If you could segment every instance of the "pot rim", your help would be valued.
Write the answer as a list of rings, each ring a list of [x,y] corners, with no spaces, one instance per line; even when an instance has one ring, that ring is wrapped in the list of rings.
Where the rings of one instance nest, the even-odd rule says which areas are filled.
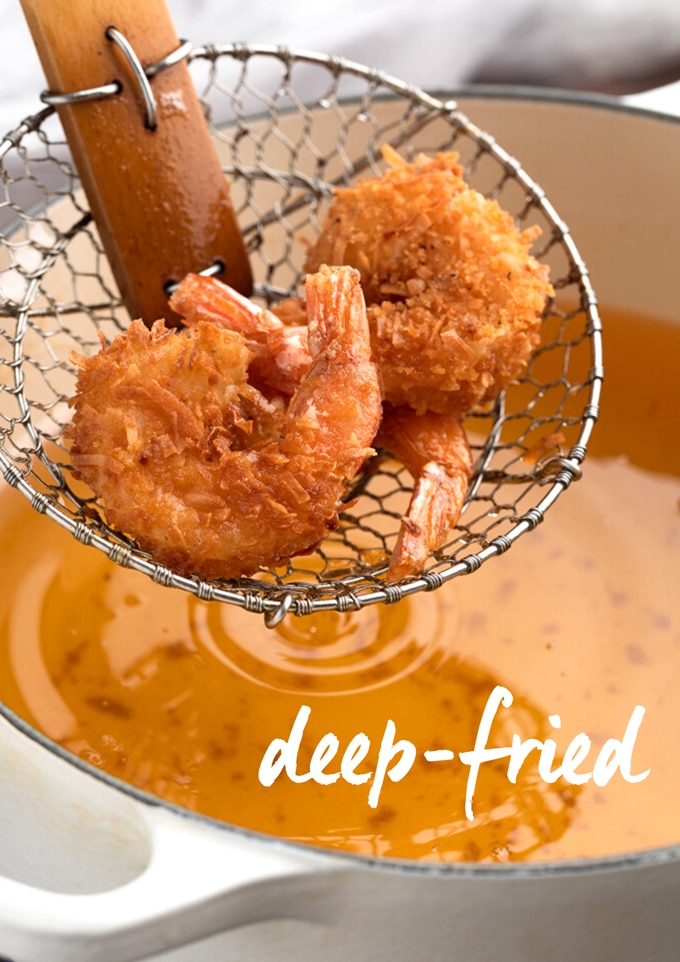
[[[527,880],[548,877],[604,873],[634,868],[641,869],[665,863],[680,861],[680,840],[674,845],[592,858],[536,862],[518,862],[505,864],[439,863],[367,855],[298,842],[248,829],[180,806],[148,793],[93,766],[49,738],[0,701],[0,715],[14,728],[61,760],[143,805],[168,811],[179,817],[255,843],[271,845],[296,853],[302,852],[319,856],[321,860],[347,863],[347,867],[362,867],[372,870],[433,877]],[[428,92],[446,103],[456,103],[460,100],[476,100],[525,102],[600,110],[633,118],[643,117],[680,127],[680,117],[647,107],[634,105],[611,95],[522,85],[462,84],[447,90]]]
[[[561,90],[557,88],[539,87],[532,87],[524,85],[476,84],[461,84],[447,91],[436,91],[431,94],[445,101],[464,99],[526,101],[533,103],[547,103],[568,106],[581,107],[637,117],[644,116],[676,126],[680,125],[680,115],[671,114],[659,109],[627,102],[625,98],[607,94],[584,91]],[[679,83],[679,109],[680,107],[680,81]]]

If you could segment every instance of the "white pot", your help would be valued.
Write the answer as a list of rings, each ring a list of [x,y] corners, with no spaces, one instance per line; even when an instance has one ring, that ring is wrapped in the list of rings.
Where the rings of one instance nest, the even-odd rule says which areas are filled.
[[[109,782],[43,740],[9,715],[0,719],[0,954],[19,962],[62,962],[131,960],[162,952],[162,960],[382,960],[454,960],[458,962],[674,962],[680,941],[680,847],[595,862],[498,866],[397,864],[348,855],[339,856],[259,837],[176,810]],[[670,118],[623,108],[611,101],[470,90],[460,100],[461,108],[520,160],[551,198],[585,258],[601,302],[677,320],[677,255],[680,250],[680,123]]]

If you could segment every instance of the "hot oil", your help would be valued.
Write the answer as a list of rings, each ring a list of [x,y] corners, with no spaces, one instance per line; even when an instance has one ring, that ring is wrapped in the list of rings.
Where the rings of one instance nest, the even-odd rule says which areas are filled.
[[[0,698],[26,720],[95,766],[176,804],[262,832],[368,854],[432,860],[516,861],[596,856],[680,842],[677,800],[680,789],[680,767],[674,747],[680,712],[673,688],[680,668],[680,448],[680,407],[674,371],[680,356],[680,326],[605,311],[607,375],[602,420],[594,433],[583,479],[552,509],[544,525],[474,575],[393,606],[286,620],[272,633],[254,616],[157,586],[142,576],[116,567],[40,517],[13,491],[3,495],[0,541]],[[634,771],[651,770],[648,778],[633,785],[617,775],[605,786],[545,782],[530,755],[513,785],[504,759],[482,765],[474,799],[474,821],[465,817],[468,770],[456,756],[473,748],[486,701],[497,684],[514,694],[513,707],[499,710],[491,741],[506,746],[516,731],[522,738],[555,739],[560,755],[576,733],[587,732],[594,745],[585,772],[608,737],[621,737],[635,705],[646,709],[633,752]],[[341,747],[326,770],[337,771],[341,752],[360,731],[370,739],[370,750],[357,772],[372,772],[388,721],[419,750],[415,765],[401,781],[386,779],[376,808],[368,804],[370,784],[294,782],[284,773],[268,788],[258,781],[258,766],[271,740],[287,737],[302,705],[311,710],[295,771],[306,773],[315,744],[331,731]],[[426,762],[424,751],[454,750],[451,761]]]

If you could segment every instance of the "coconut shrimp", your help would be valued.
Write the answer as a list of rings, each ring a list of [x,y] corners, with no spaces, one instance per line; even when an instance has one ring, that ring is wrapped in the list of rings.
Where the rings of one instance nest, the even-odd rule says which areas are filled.
[[[320,236],[307,255],[306,270],[316,270],[322,263],[351,264],[360,272],[365,298],[373,353],[377,363],[385,416],[379,441],[404,463],[414,477],[414,493],[402,523],[389,572],[390,580],[418,573],[458,520],[465,499],[471,468],[470,452],[460,420],[469,410],[491,402],[508,383],[520,375],[538,341],[540,321],[547,300],[552,294],[547,271],[529,252],[539,228],[519,231],[508,213],[467,185],[456,154],[417,157],[412,164],[404,162],[391,148],[383,149],[389,168],[381,178],[366,179],[336,192]],[[267,383],[289,392],[310,361],[304,337],[304,299],[291,298],[269,311],[239,311],[235,295],[217,281],[196,277],[181,285],[174,308],[193,324],[199,317],[241,329],[258,354],[258,368]]]
[[[409,408],[395,408],[385,405],[376,444],[384,447],[405,466],[414,478],[414,488],[407,511],[402,519],[396,543],[391,556],[387,580],[394,581],[422,572],[431,554],[444,544],[448,532],[458,522],[465,500],[472,471],[472,457],[466,433],[459,420],[451,415],[429,412],[418,414]]]
[[[242,334],[199,321],[192,329],[169,330],[159,321],[149,331],[138,321],[91,359],[78,359],[79,374],[70,434],[73,467],[104,504],[109,522],[132,537],[159,562],[182,574],[197,573],[210,578],[233,578],[277,565],[316,546],[336,527],[346,485],[370,454],[382,411],[376,370],[371,358],[365,309],[357,271],[342,267],[324,269],[306,279],[310,365],[288,405],[274,404],[247,382],[248,366],[253,357]]]
[[[453,415],[428,412],[420,415],[408,407],[394,408],[386,402],[375,444],[385,448],[407,468],[414,478],[413,496],[403,517],[388,571],[388,580],[392,581],[421,572],[431,554],[444,544],[447,533],[457,522],[464,503],[472,467],[470,449],[459,419]],[[187,323],[194,325],[209,321],[227,329],[237,325],[249,345],[257,340],[259,372],[269,379],[269,386],[285,384],[286,389],[293,392],[296,379],[311,363],[309,348],[301,335],[307,329],[299,326],[286,327],[268,312],[261,310],[226,285],[212,277],[190,275],[182,281],[173,297],[173,308],[180,313],[186,312]],[[263,330],[270,331],[269,336],[262,336]]]
[[[383,150],[391,166],[382,177],[362,180],[353,186],[336,191],[319,238],[308,253],[305,269],[316,272],[322,264],[349,264],[359,270],[366,303],[373,352],[377,363],[383,400],[398,407],[408,405],[418,412],[435,411],[460,416],[495,399],[502,389],[522,374],[539,338],[540,319],[552,291],[547,270],[529,252],[540,229],[518,230],[509,214],[466,184],[456,154],[439,154],[434,158],[420,157],[408,164],[389,148]],[[251,305],[213,279],[192,276],[182,283],[170,303],[190,324],[200,317],[243,331],[258,358],[254,365],[267,382],[289,393],[309,361],[304,335],[304,299],[290,298],[269,310],[254,311]]]
[[[467,185],[456,154],[439,154],[435,157],[418,156],[412,164],[404,161],[389,147],[382,150],[390,167],[381,177],[362,180],[335,193],[319,238],[307,254],[305,270],[317,270],[319,264],[350,264],[360,271],[383,399],[395,405],[408,405],[418,411],[440,411],[459,415],[493,400],[508,383],[520,375],[538,342],[540,321],[548,297],[552,294],[547,270],[528,252],[540,229],[518,230],[511,215]]]

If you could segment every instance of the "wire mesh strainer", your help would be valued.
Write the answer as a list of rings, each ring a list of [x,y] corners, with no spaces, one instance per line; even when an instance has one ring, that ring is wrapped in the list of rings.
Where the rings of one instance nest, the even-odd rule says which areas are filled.
[[[449,102],[443,102],[367,68],[327,56],[271,48],[229,45],[192,48],[187,55],[226,172],[253,267],[256,296],[268,304],[294,292],[300,280],[305,238],[315,238],[333,187],[382,170],[381,147],[388,143],[407,159],[419,152],[458,150],[470,184],[508,209],[523,229],[537,223],[543,231],[533,254],[549,266],[556,295],[542,321],[542,339],[525,376],[503,394],[492,410],[473,413],[466,422],[477,463],[461,521],[419,577],[385,584],[387,562],[412,488],[407,471],[387,457],[380,457],[352,493],[359,500],[341,516],[341,526],[313,555],[295,558],[283,568],[227,583],[183,577],[156,563],[123,534],[107,526],[103,509],[74,478],[62,437],[76,380],[69,353],[91,354],[99,349],[99,330],[110,340],[128,324],[53,105],[27,119],[1,142],[2,188],[0,199],[0,463],[5,480],[30,500],[34,508],[69,530],[77,540],[105,552],[114,562],[143,572],[157,582],[190,591],[203,599],[232,603],[263,615],[270,626],[286,615],[393,602],[415,591],[434,589],[451,578],[477,570],[484,561],[507,550],[520,535],[534,528],[579,472],[598,409],[602,373],[600,323],[587,272],[567,230],[544,195],[521,167]]]

